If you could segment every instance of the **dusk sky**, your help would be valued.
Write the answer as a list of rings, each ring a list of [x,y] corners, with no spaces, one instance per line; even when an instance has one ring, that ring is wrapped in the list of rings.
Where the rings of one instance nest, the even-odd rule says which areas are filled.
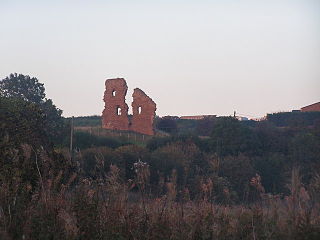
[[[157,115],[191,115],[206,114],[231,115],[235,109],[240,115],[252,117],[261,117],[268,113],[283,111],[289,111],[320,101],[320,0],[314,0],[188,0],[136,1],[124,0],[64,0],[49,1],[23,0],[0,0],[0,80],[15,72],[37,77],[45,85],[47,97],[53,99],[55,105],[64,111],[64,116],[72,116],[101,115],[103,108],[104,81],[109,78],[123,77],[128,83],[127,104],[131,105],[133,89],[138,87],[145,91],[157,104]]]

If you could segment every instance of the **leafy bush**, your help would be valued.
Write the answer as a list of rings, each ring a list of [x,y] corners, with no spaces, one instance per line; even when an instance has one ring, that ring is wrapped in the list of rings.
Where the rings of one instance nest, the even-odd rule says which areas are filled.
[[[121,146],[123,144],[118,140],[113,138],[101,136],[92,135],[92,134],[84,132],[75,132],[74,135],[74,144],[75,148],[84,149],[92,147],[104,146],[112,148],[116,148]]]

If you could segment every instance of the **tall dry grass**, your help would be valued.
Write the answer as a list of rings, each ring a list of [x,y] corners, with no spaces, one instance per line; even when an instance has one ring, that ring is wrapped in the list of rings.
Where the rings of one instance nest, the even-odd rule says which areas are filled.
[[[39,189],[34,194],[24,210],[25,221],[14,227],[22,229],[19,234],[14,234],[14,229],[7,228],[14,222],[14,218],[6,208],[13,205],[1,205],[0,212],[0,239],[108,239],[120,240],[124,239],[141,240],[154,240],[173,239],[177,240],[216,239],[234,240],[238,239],[259,240],[307,239],[316,240],[320,239],[320,176],[315,176],[310,186],[302,186],[298,169],[293,169],[291,181],[289,185],[290,195],[284,198],[277,195],[266,194],[262,185],[260,176],[256,175],[250,183],[256,190],[260,197],[258,201],[249,205],[219,205],[212,202],[212,190],[213,182],[209,179],[199,186],[202,190],[202,196],[195,201],[191,201],[188,195],[188,189],[184,189],[178,202],[177,199],[176,173],[173,172],[170,181],[161,183],[166,187],[166,193],[158,197],[151,197],[148,191],[149,171],[148,165],[140,161],[134,165],[136,176],[132,181],[124,182],[121,177],[120,169],[113,165],[110,167],[110,171],[105,177],[94,180],[78,178],[77,173],[71,174],[65,183],[61,185],[62,172],[50,179],[43,179]],[[6,190],[2,184],[2,193]]]

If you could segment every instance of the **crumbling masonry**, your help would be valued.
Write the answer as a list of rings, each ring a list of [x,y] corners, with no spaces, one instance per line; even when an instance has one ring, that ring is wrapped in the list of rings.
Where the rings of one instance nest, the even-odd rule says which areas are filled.
[[[105,83],[105,91],[104,95],[105,109],[103,110],[102,121],[102,127],[107,129],[116,130],[132,131],[143,134],[150,135],[154,135],[153,124],[156,109],[156,105],[152,99],[145,94],[142,90],[138,88],[134,89],[132,106],[133,114],[129,120],[128,111],[128,106],[125,101],[126,94],[128,88],[125,79],[121,78],[117,78],[115,79],[107,79]]]

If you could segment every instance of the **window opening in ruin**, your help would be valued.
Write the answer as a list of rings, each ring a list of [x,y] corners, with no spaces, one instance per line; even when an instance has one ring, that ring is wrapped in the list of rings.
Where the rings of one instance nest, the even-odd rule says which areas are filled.
[[[142,108],[140,105],[138,108],[138,114],[141,114]]]
[[[116,96],[116,90],[114,90],[113,89],[112,94],[113,97]]]
[[[118,105],[117,107],[116,113],[119,117],[121,114],[121,109]]]

